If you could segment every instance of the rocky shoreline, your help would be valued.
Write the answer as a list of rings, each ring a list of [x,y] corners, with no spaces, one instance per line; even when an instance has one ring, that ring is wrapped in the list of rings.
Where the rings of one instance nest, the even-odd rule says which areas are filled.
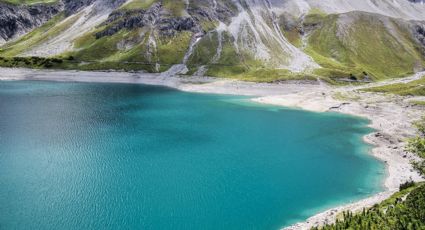
[[[165,77],[158,74],[140,73],[110,72],[54,71],[44,70],[16,69],[0,68],[0,80],[34,80],[57,81],[115,83],[149,84],[166,86],[189,92],[210,93],[253,96],[255,102],[282,106],[293,107],[316,112],[338,112],[366,118],[371,121],[370,126],[377,131],[364,137],[365,141],[375,146],[370,154],[387,163],[388,176],[384,183],[386,191],[357,202],[328,210],[312,217],[306,221],[286,228],[291,230],[300,229],[308,229],[315,226],[334,222],[339,212],[350,210],[355,212],[386,199],[398,190],[400,184],[409,180],[422,181],[420,176],[409,163],[417,157],[405,151],[405,140],[415,134],[415,129],[411,124],[425,114],[425,108],[410,105],[409,100],[416,99],[397,96],[390,96],[381,94],[362,92],[362,87],[357,86],[335,87],[315,82],[305,82],[291,81],[275,84],[244,82],[232,80],[221,80],[205,77]],[[420,73],[409,78],[405,78],[404,81],[413,80],[425,75],[425,73]],[[380,85],[393,83],[394,81],[375,83]]]

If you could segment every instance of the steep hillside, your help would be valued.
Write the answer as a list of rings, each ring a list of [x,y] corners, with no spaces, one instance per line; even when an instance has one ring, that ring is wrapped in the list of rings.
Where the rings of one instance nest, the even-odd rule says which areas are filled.
[[[80,1],[66,0],[45,4],[30,4],[34,1],[26,1],[24,5],[8,0],[14,4],[3,3],[0,7],[11,9],[33,11],[29,8],[52,8],[57,10],[42,15],[38,21],[27,26],[9,26],[14,33],[0,31],[0,37],[7,42],[0,48],[0,55],[7,59],[18,56],[31,56],[64,58],[65,62],[57,67],[66,68],[97,69],[140,69],[167,74],[194,74],[268,81],[283,79],[305,77],[341,78],[349,80],[369,80],[403,76],[423,69],[425,65],[425,22],[425,4],[421,1],[397,0],[363,0],[359,1],[327,0],[322,1],[308,0],[243,0],[239,1],[221,0],[101,0]],[[11,13],[0,19],[0,23],[19,22],[22,18]],[[21,65],[19,61],[13,60],[5,65]],[[16,38],[35,27],[35,29],[23,36]],[[24,20],[34,22],[28,15]]]
[[[2,44],[9,40],[16,38],[24,34],[33,29],[42,25],[52,18],[55,15],[62,11],[62,4],[56,4],[26,5],[16,5],[5,3],[0,0],[0,44]],[[18,3],[18,1],[13,1],[14,3]]]
[[[306,30],[310,35],[308,38],[308,44],[305,51],[313,57],[323,68],[316,71],[320,73],[332,75],[340,74],[344,75],[354,74],[355,76],[370,77],[377,79],[381,79],[387,77],[395,77],[407,75],[423,69],[424,65],[424,56],[425,52],[423,27],[425,29],[425,23],[418,21],[406,21],[375,14],[356,11],[337,15],[336,14],[324,16],[311,15],[307,16],[304,22],[304,26]]]
[[[319,9],[327,14],[336,14],[345,13],[353,11],[360,11],[378,14],[391,17],[400,18],[407,20],[425,20],[425,5],[423,0],[346,0],[323,0],[319,1],[315,0],[291,0],[287,1],[273,0],[275,7],[279,8],[283,12],[296,16],[306,14],[313,9]]]

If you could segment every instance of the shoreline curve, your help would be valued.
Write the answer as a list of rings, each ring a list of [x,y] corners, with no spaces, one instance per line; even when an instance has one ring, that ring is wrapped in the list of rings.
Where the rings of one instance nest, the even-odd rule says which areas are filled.
[[[122,83],[156,85],[169,87],[188,92],[253,96],[252,101],[259,103],[287,107],[292,107],[315,112],[325,112],[332,111],[365,118],[370,121],[369,127],[374,128],[374,132],[363,137],[364,141],[373,146],[371,154],[386,164],[387,176],[384,181],[385,191],[359,201],[329,209],[313,216],[302,222],[283,228],[289,230],[309,229],[312,227],[334,222],[338,214],[344,211],[356,212],[380,202],[388,198],[397,191],[400,184],[410,179],[418,182],[424,180],[413,168],[410,162],[418,157],[405,151],[405,139],[414,135],[415,131],[412,123],[420,118],[425,112],[423,108],[411,106],[408,101],[413,99],[404,97],[362,92],[362,86],[351,86],[335,87],[311,81],[290,81],[278,84],[245,82],[234,80],[226,80],[207,77],[182,77],[178,76],[168,77],[150,73],[106,72],[96,72],[57,70],[38,70],[18,68],[0,68],[0,81],[24,80],[47,81],[109,83]],[[425,71],[406,78],[400,81],[413,80],[425,75]],[[387,83],[396,82],[400,80],[392,80]],[[381,82],[373,84],[384,84]]]

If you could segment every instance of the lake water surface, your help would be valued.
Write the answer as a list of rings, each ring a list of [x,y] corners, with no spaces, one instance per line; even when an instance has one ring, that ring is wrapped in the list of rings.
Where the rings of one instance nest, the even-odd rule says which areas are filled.
[[[371,147],[362,142],[362,136],[370,132],[366,120],[334,113],[314,113],[249,103],[246,97],[186,93],[166,88],[140,85],[36,82],[0,82],[0,229],[150,229],[154,230],[243,229],[275,230],[306,218],[327,208],[363,198],[383,190],[382,181],[385,176],[385,165],[367,154]]]

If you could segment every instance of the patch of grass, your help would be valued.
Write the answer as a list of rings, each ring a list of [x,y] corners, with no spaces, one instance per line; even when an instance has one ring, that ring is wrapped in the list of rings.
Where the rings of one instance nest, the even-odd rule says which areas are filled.
[[[143,9],[147,9],[156,1],[154,0],[133,0],[128,3],[120,7],[120,9],[125,10]]]
[[[425,101],[412,100],[414,101],[410,101],[409,103],[416,106],[425,106]]]
[[[215,63],[211,63],[206,74],[210,76],[221,77],[231,77],[235,78],[240,77],[251,70],[259,68],[262,66],[261,62],[254,60],[254,58],[247,53],[237,52],[233,43],[231,35],[223,32],[222,37],[222,49],[219,60]],[[201,58],[208,53],[214,54],[213,57],[217,51],[218,42],[215,42],[215,35],[211,41],[206,44],[201,44],[198,49],[202,49],[205,52],[201,52],[199,56],[195,55],[194,58],[199,57]],[[211,45],[214,49],[209,50]]]
[[[93,33],[86,34],[75,41],[76,52],[71,54],[79,60],[88,61],[100,61],[108,59],[111,60],[111,56],[113,56],[120,52],[118,48],[118,42],[125,40],[132,40],[132,36],[137,35],[137,30],[132,31],[122,30],[117,33],[111,36],[105,36],[97,40]]]
[[[269,69],[263,68],[265,69],[249,69],[242,73],[242,74],[231,76],[227,76],[227,78],[234,78],[239,80],[257,82],[275,82],[293,80],[307,80],[316,81],[316,77],[312,75],[308,74],[300,73],[293,73],[288,70],[282,69]]]
[[[361,98],[359,97],[361,96],[355,95],[348,93],[336,92],[338,93],[333,94],[332,96],[335,100],[344,101],[357,101]]]
[[[114,70],[131,72],[132,71],[146,71],[153,72],[154,70],[153,71],[154,66],[151,64],[146,64],[134,63],[128,62],[130,63],[122,62],[112,62],[102,61],[104,62],[84,63],[83,63],[76,65],[75,64],[66,66],[66,69],[76,69],[88,71],[105,70]]]
[[[307,80],[316,81],[318,77],[311,74],[299,73],[293,73],[288,70],[284,69],[253,68],[247,67],[243,65],[222,66],[216,65],[210,65],[206,75],[210,76],[224,78],[235,79],[244,81],[259,82],[275,82],[293,80]]]
[[[185,9],[186,5],[184,0],[163,0],[162,3],[163,3],[163,7],[171,12],[171,14],[178,17],[182,16],[186,13]]]
[[[69,61],[70,59],[53,58],[33,57],[0,57],[0,66],[5,67],[22,67],[38,69],[42,69],[47,68],[45,69],[53,68],[57,67],[56,68],[64,66],[65,62]]]
[[[183,31],[172,37],[165,37],[157,41],[157,58],[159,63],[167,65],[178,64],[182,62],[184,56],[189,48],[190,41],[192,37],[192,32]],[[165,71],[170,66],[161,66],[162,70]]]
[[[323,9],[317,8],[311,8],[308,13],[309,16],[315,15],[323,17],[327,16],[327,13],[322,10]]]
[[[327,76],[337,73],[345,76],[351,74],[359,78],[364,72],[376,80],[397,77],[402,77],[412,73],[414,68],[419,64],[424,65],[425,61],[423,56],[417,48],[410,34],[399,26],[394,19],[386,19],[385,25],[378,16],[356,12],[344,15],[352,20],[348,26],[340,19],[341,15],[329,15],[325,16],[321,14],[310,15],[306,17],[306,23],[310,25],[318,25],[309,37],[306,52],[318,63],[325,68],[321,70],[317,70],[316,74]]]
[[[218,46],[218,34],[215,32],[210,32],[199,41],[194,50],[194,51],[189,60],[189,66],[200,65],[205,65],[210,64],[214,56],[216,55]]]
[[[165,71],[172,65],[181,63],[184,56],[187,50],[192,36],[192,32],[184,31],[177,34],[171,37],[163,37],[156,40],[156,50],[149,50],[148,39],[154,32],[144,28],[129,30],[124,29],[111,36],[106,36],[96,40],[95,33],[103,28],[99,28],[85,35],[76,40],[75,45],[76,51],[68,54],[74,56],[77,60],[82,61],[91,62],[90,66],[94,66],[94,68],[100,68],[107,63],[117,63],[132,64],[129,66],[135,66],[138,62],[141,67],[136,69],[143,69],[152,72],[156,72],[155,63],[160,63],[161,67],[160,71]],[[153,35],[156,38],[159,36]]]
[[[202,30],[207,31],[212,31],[216,29],[218,25],[218,22],[213,21],[203,20],[204,21],[200,21],[200,23]]]
[[[310,74],[294,73],[284,69],[273,69],[266,66],[260,61],[252,57],[251,54],[242,51],[238,52],[235,48],[230,34],[224,33],[222,35],[222,49],[219,60],[215,63],[212,63],[212,58],[216,55],[218,46],[218,34],[214,32],[207,35],[199,42],[188,63],[192,74],[201,65],[206,65],[208,70],[206,75],[215,77],[236,79],[245,81],[264,82],[272,82],[290,80],[316,80],[317,77]]]
[[[291,44],[298,48],[302,47],[302,42],[301,37],[299,31],[295,28],[293,29],[288,31],[284,31],[284,35],[288,40]]]
[[[326,18],[327,14],[317,8],[312,8],[307,14],[304,18],[303,25],[309,27],[314,26],[321,23],[325,18]]]
[[[65,16],[63,12],[54,17],[46,23],[40,27],[32,31],[16,41],[9,43],[2,47],[2,51],[0,51],[0,55],[12,57],[13,56],[18,56],[29,50],[34,47],[42,45],[50,39],[58,35],[62,32],[68,28],[78,19],[77,15],[74,16],[65,20]]]
[[[138,71],[140,70],[147,71],[151,70],[152,66],[151,64],[144,64],[128,62],[87,62],[75,60],[73,56],[66,56],[62,57],[53,58],[33,57],[0,57],[0,66],[3,67],[17,68],[18,67],[22,68],[43,69],[55,69],[76,70],[74,69],[91,71],[100,70],[111,70],[134,71]]]
[[[424,78],[418,80],[407,83],[402,83],[387,85],[379,87],[376,87],[364,89],[364,91],[375,92],[388,93],[406,96],[410,95],[411,96],[425,96],[425,77],[422,77]]]
[[[421,176],[425,178],[425,116],[413,124],[416,127],[417,131],[417,136],[409,139],[408,141],[407,150],[412,153],[420,157],[422,159],[414,161],[413,164],[414,168],[421,174]],[[425,213],[421,216],[423,217],[423,221],[425,222]],[[425,204],[425,192],[423,198],[422,202],[424,202]],[[425,210],[425,207],[422,208]]]
[[[147,40],[150,34],[151,33],[142,28],[131,30],[122,30],[111,36],[106,36],[96,40],[95,33],[103,28],[99,28],[96,30],[88,33],[77,39],[74,43],[76,50],[67,54],[74,56],[79,61],[85,63],[78,66],[79,69],[94,70],[105,68],[106,69],[128,69],[133,66],[137,68],[133,70],[141,70],[141,69],[152,72],[155,72],[155,64],[150,62],[157,59],[152,58],[151,61],[146,55],[148,51]],[[144,34],[146,36],[141,36],[140,34]],[[137,67],[137,63],[141,67]]]

